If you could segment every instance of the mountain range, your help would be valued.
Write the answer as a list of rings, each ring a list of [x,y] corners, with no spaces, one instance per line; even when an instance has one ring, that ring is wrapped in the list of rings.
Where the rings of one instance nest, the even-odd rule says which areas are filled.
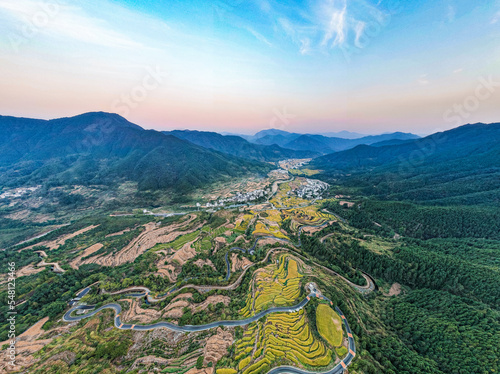
[[[52,186],[71,184],[96,184],[113,185],[120,181],[135,181],[141,190],[174,189],[181,193],[213,182],[251,173],[265,173],[273,168],[270,163],[289,158],[314,158],[309,167],[322,171],[318,177],[327,180],[337,180],[340,176],[345,183],[364,188],[364,192],[382,197],[441,203],[457,202],[467,204],[477,201],[498,204],[500,193],[500,124],[470,124],[422,138],[406,133],[394,133],[347,139],[310,134],[297,134],[275,129],[262,131],[246,139],[232,135],[225,136],[214,132],[180,130],[165,132],[146,130],[116,114],[95,112],[67,118],[44,120],[0,116],[0,186],[13,187],[46,183]]]
[[[419,136],[409,133],[396,132],[378,135],[362,136],[357,137],[352,133],[346,132],[346,135],[350,138],[334,137],[316,134],[305,134],[291,133],[276,129],[270,129],[261,131],[252,136],[245,138],[250,142],[263,145],[277,145],[281,147],[298,151],[306,151],[319,153],[323,155],[344,150],[349,149],[361,144],[371,145],[390,140],[409,140],[418,139]]]
[[[186,191],[221,179],[243,175],[248,172],[267,172],[269,165],[232,156],[201,147],[171,135],[167,135],[157,131],[144,129],[115,114],[96,112],[68,118],[49,120],[41,120],[0,116],[0,185],[7,186],[47,183],[51,185],[72,184],[113,184],[119,180],[137,181],[140,190],[174,188],[178,191]]]
[[[261,130],[253,136],[229,134],[225,135],[213,132],[184,130],[164,131],[164,133],[175,136],[201,146],[236,156],[249,158],[261,161],[276,161],[286,158],[310,158],[352,148],[361,144],[375,145],[389,141],[394,142],[418,139],[417,135],[406,133],[398,132],[379,135],[365,136],[357,134],[361,137],[355,138],[356,133],[346,132],[340,132],[353,138],[332,137],[316,134],[305,134],[291,133],[277,129]]]
[[[289,158],[309,158],[319,156],[318,152],[307,150],[295,150],[283,148],[275,144],[269,145],[264,145],[251,143],[240,136],[228,135],[224,136],[218,133],[210,132],[183,130],[175,130],[173,131],[163,131],[164,134],[172,135],[176,137],[206,148],[211,149],[235,156],[266,162],[274,162]]]

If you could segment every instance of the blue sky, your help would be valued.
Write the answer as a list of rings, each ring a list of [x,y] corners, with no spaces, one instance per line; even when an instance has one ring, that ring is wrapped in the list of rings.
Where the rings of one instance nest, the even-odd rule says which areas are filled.
[[[60,0],[0,0],[1,70],[0,113],[8,115],[51,118],[98,110],[116,112],[145,127],[162,129],[181,128],[252,133],[264,128],[275,127],[290,131],[335,131],[345,129],[367,133],[398,130],[427,133],[464,123],[500,121],[500,88],[490,82],[500,81],[500,0],[475,2],[456,0],[430,1],[337,0],[297,1],[249,0],[181,1],[79,0],[68,2]],[[490,83],[477,98],[478,86]]]

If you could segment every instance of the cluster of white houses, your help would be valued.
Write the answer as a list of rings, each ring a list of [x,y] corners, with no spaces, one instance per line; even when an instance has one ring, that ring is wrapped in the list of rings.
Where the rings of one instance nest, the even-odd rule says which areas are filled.
[[[294,191],[297,196],[301,198],[308,199],[312,199],[321,197],[321,194],[328,188],[328,184],[324,182],[317,180],[307,179],[307,183],[303,184]]]
[[[216,201],[208,202],[206,205],[207,208],[214,207],[223,207],[228,204],[242,204],[254,201],[267,196],[270,194],[270,189],[259,189],[244,193],[237,192],[235,196],[220,199]]]
[[[289,160],[284,160],[279,162],[279,166],[283,169],[287,170],[292,169],[297,169],[303,166],[312,160],[310,159],[287,159]]]

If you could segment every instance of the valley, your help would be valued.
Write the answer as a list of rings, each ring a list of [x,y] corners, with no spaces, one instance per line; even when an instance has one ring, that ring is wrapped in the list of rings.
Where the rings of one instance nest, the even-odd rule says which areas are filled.
[[[118,372],[129,365],[139,372],[150,371],[192,373],[203,372],[252,374],[262,372],[324,373],[363,372],[372,365],[380,365],[367,348],[367,334],[374,329],[399,339],[387,320],[375,314],[406,299],[415,292],[404,278],[394,277],[392,287],[387,276],[355,259],[355,252],[364,251],[373,255],[372,264],[379,262],[375,257],[399,257],[411,240],[387,236],[382,225],[371,227],[360,226],[344,196],[328,184],[285,172],[272,172],[268,177],[207,193],[202,201],[217,201],[224,196],[232,196],[257,190],[266,192],[258,202],[244,201],[238,206],[202,204],[183,207],[183,214],[154,214],[142,209],[86,217],[13,247],[21,292],[17,307],[20,325],[28,327],[43,318],[38,337],[50,342],[45,346],[28,345],[18,353],[31,372],[42,373],[54,365],[69,372],[91,372],[107,362],[109,372]],[[89,323],[104,333],[75,345],[74,336],[89,333]],[[29,253],[42,253],[44,263],[56,263],[56,267],[31,271],[31,266],[40,267]],[[212,352],[202,348],[211,339],[225,339],[224,348]],[[162,336],[170,336],[183,344],[174,350]],[[99,339],[108,353],[97,353],[92,339]],[[54,281],[60,285],[56,293],[44,287]],[[302,162],[290,160],[287,164],[303,167]],[[319,189],[312,194],[306,189],[317,185]],[[144,350],[134,351],[135,344],[140,344]],[[118,331],[110,336],[109,329],[114,327]],[[80,354],[70,356],[76,348]]]
[[[455,372],[458,365],[481,374],[497,369],[499,362],[487,358],[496,356],[500,345],[498,235],[498,211],[486,193],[472,205],[436,204],[414,200],[394,200],[393,187],[376,178],[386,170],[348,164],[367,149],[363,147],[322,157],[289,159],[257,165],[257,169],[215,178],[212,182],[180,193],[170,188],[142,190],[139,182],[123,179],[119,183],[46,185],[3,188],[0,203],[4,225],[0,229],[2,236],[0,298],[8,298],[9,263],[15,263],[15,297],[18,367],[1,367],[4,371],[37,373],[154,372],[187,374],[330,373],[426,372],[440,374]],[[372,148],[373,154],[405,152],[414,148],[406,142]],[[473,186],[463,178],[453,196],[467,199]],[[3,349],[7,350],[10,323],[2,316],[0,331]],[[399,179],[398,197],[415,190]],[[463,156],[459,151],[453,157],[441,158],[441,169]],[[392,164],[371,157],[370,161],[390,170]],[[418,166],[428,176],[436,175],[433,167]],[[473,147],[479,140],[471,135],[463,146]],[[344,159],[332,169],[326,158]],[[486,183],[482,191],[495,191],[495,183]],[[8,316],[9,304],[0,307],[3,316]],[[475,360],[460,361],[464,351]],[[432,324],[426,323],[427,314],[436,321]],[[448,135],[450,144],[455,141],[453,132]]]
[[[149,263],[145,282],[135,278],[126,278],[120,283],[110,283],[100,276],[100,281],[95,282],[95,274],[86,279],[94,281],[92,285],[77,293],[72,306],[55,325],[63,327],[68,322],[74,326],[77,321],[96,316],[106,309],[114,309],[114,326],[121,330],[145,331],[164,329],[180,332],[198,332],[227,327],[233,337],[238,327],[252,332],[262,328],[261,338],[272,333],[263,327],[276,325],[276,329],[287,328],[288,314],[299,320],[289,325],[299,329],[296,344],[301,344],[303,333],[315,342],[313,347],[303,346],[296,353],[299,360],[284,352],[283,359],[270,342],[264,343],[267,348],[262,353],[262,359],[254,352],[255,363],[238,361],[238,351],[228,358],[234,360],[234,366],[246,373],[257,372],[265,367],[272,368],[274,361],[297,365],[304,370],[295,369],[297,373],[306,373],[309,366],[318,366],[314,359],[318,353],[315,347],[318,343],[325,355],[319,365],[326,372],[340,372],[354,359],[355,343],[352,336],[340,344],[330,345],[313,337],[307,316],[303,309],[312,298],[319,298],[329,309],[334,303],[305,281],[304,276],[313,277],[311,260],[301,254],[300,234],[293,242],[287,235],[292,236],[279,225],[285,220],[289,220],[294,230],[321,227],[336,220],[321,211],[314,204],[303,208],[289,206],[289,209],[277,209],[273,202],[289,199],[290,193],[300,194],[301,188],[310,184],[309,179],[289,177],[278,181],[268,180],[269,200],[261,202],[258,212],[251,204],[245,207],[224,209],[222,205],[213,213],[196,210],[167,218],[144,215],[109,217],[98,225],[90,225],[76,231],[70,225],[38,238],[33,238],[34,243],[21,243],[16,246],[19,255],[36,249],[46,257],[59,261],[67,271],[81,271],[95,265],[120,268],[140,260]],[[274,281],[268,284],[262,283],[261,271],[277,276],[276,281],[285,285],[287,290],[263,291],[262,297],[251,292],[246,297],[247,290],[273,287]],[[326,268],[323,277],[337,277],[348,280]],[[250,304],[245,305],[234,300],[233,290]],[[268,292],[274,292],[278,298],[262,304]],[[116,252],[116,244],[125,242],[125,236],[132,240],[122,249]],[[167,274],[153,272],[161,263]],[[350,330],[348,322],[337,308],[342,317],[348,334]],[[132,302],[130,298],[142,299],[142,305]],[[61,273],[65,271],[58,266],[51,271]],[[131,320],[121,321],[120,315],[128,316]],[[225,372],[232,368],[222,367],[216,371]],[[234,266],[242,257],[244,265]],[[140,226],[139,221],[145,221],[155,219]],[[346,344],[345,352],[338,348]],[[217,315],[227,319],[218,321]],[[134,227],[127,227],[131,222],[135,222]],[[220,270],[227,270],[226,274],[220,274]],[[39,362],[35,367],[44,368]],[[61,300],[54,299],[62,307]],[[236,339],[235,347],[241,346]],[[155,322],[148,325],[144,321]],[[61,235],[62,230],[69,232]]]

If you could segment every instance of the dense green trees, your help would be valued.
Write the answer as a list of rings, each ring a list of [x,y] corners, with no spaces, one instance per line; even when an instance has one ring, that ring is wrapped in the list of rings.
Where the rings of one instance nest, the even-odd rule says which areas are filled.
[[[383,305],[381,317],[386,326],[384,334],[374,333],[367,335],[354,322],[352,327],[355,332],[362,335],[360,344],[384,367],[384,372],[397,373],[489,373],[498,371],[500,363],[500,255],[499,234],[500,230],[499,209],[486,207],[447,207],[419,206],[409,203],[370,200],[363,198],[353,208],[345,208],[334,202],[324,205],[331,211],[348,220],[349,224],[361,231],[345,230],[339,225],[325,229],[320,235],[330,232],[337,232],[333,239],[322,244],[318,241],[305,240],[305,249],[316,257],[336,265],[345,264],[365,271],[377,278],[389,283],[398,282],[410,288],[408,294],[380,301],[376,305]],[[362,238],[365,233],[391,237],[396,233],[403,235],[392,250],[375,251],[355,238]],[[381,372],[376,366],[362,360],[358,368],[368,373]]]
[[[395,232],[401,235],[422,239],[441,238],[483,238],[500,239],[500,210],[495,208],[481,207],[448,207],[420,206],[411,203],[369,200],[361,200],[353,208],[342,208],[337,202],[333,201],[325,203],[324,207],[346,219],[353,226],[357,228],[387,235]]]
[[[345,250],[349,248],[348,244],[344,242],[338,242],[336,246],[338,257],[332,252],[328,251],[323,243],[321,243],[318,237],[313,237],[303,234],[301,236],[302,249],[311,254],[317,259],[321,261],[324,265],[336,272],[344,276],[354,283],[361,285],[365,285],[366,281],[359,270],[354,268],[349,261],[345,261],[343,255],[340,254]]]
[[[405,343],[421,355],[433,360],[444,373],[491,373],[500,371],[500,312],[489,308],[486,305],[453,295],[447,292],[422,289],[410,293],[402,298],[393,298],[388,304],[386,309],[385,320],[398,334]]]
[[[105,113],[87,113],[79,116],[48,121],[25,119],[10,117],[0,117],[0,152],[4,156],[0,160],[0,185],[13,186],[46,184],[52,186],[81,185],[104,185],[114,188],[122,181],[135,181],[141,190],[175,189],[179,193],[191,191],[195,188],[230,177],[241,176],[249,172],[265,173],[271,169],[270,165],[213,151],[156,131],[147,131],[117,115]],[[68,203],[74,203],[73,197],[65,197]]]
[[[500,307],[500,271],[496,269],[435,251],[427,250],[413,243],[405,244],[394,251],[391,256],[373,252],[355,240],[341,242],[337,245],[323,245],[319,243],[310,249],[312,254],[333,264],[341,264],[345,262],[350,266],[365,271],[373,276],[382,278],[389,282],[399,282],[414,287],[420,287],[441,290],[445,290],[457,295],[467,296],[487,303],[494,307]]]
[[[500,206],[500,145],[498,141],[500,134],[500,123],[494,124],[475,124],[462,126],[442,133],[437,133],[416,141],[386,146],[359,146],[351,150],[335,153],[313,160],[312,167],[323,170],[322,178],[367,196],[374,197],[378,199],[408,201],[437,205],[471,205]]]

